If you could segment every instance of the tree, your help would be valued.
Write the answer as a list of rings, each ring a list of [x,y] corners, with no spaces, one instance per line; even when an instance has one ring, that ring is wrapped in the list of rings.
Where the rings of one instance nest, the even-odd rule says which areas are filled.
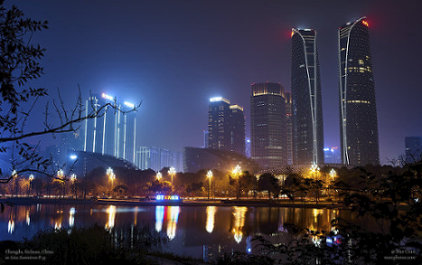
[[[52,178],[56,178],[51,158],[42,157],[38,152],[39,145],[32,145],[27,143],[28,138],[38,136],[53,135],[58,133],[75,132],[79,127],[80,122],[85,120],[103,116],[106,108],[112,108],[116,111],[125,112],[119,109],[115,103],[108,103],[97,108],[91,107],[89,111],[85,112],[88,107],[82,104],[80,89],[75,105],[67,110],[58,90],[58,99],[48,99],[49,94],[47,88],[33,88],[28,85],[29,81],[39,78],[44,72],[40,62],[44,55],[46,50],[38,44],[32,44],[32,37],[34,33],[47,29],[48,25],[47,21],[38,21],[25,17],[23,12],[13,5],[10,9],[5,7],[4,0],[0,0],[0,85],[1,89],[0,102],[0,152],[11,154],[11,168],[10,172],[14,171],[17,175],[28,172],[36,172]],[[27,124],[34,119],[39,119],[39,115],[31,115],[35,106],[40,104],[41,100],[45,100],[42,124],[41,128],[29,130]],[[0,183],[9,183],[13,178],[13,174],[4,174],[0,170]],[[69,181],[67,177],[60,181]],[[138,109],[140,105],[128,112]]]
[[[280,186],[276,177],[270,173],[264,173],[259,177],[258,184],[258,190],[263,191],[267,191],[268,193],[269,199],[271,199],[271,195],[272,193],[274,197],[278,195],[280,192],[281,187]]]

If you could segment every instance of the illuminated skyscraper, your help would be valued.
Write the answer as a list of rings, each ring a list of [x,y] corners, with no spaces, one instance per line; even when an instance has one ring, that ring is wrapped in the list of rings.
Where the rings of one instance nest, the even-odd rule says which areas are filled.
[[[136,156],[135,152],[136,138],[136,111],[129,112],[136,106],[126,101],[122,104],[118,103],[116,99],[104,93],[100,95],[94,94],[87,99],[85,103],[85,115],[104,107],[102,111],[99,112],[99,116],[92,119],[88,119],[84,121],[84,125],[80,135],[84,138],[82,150],[86,152],[100,153],[114,156],[118,158],[124,159],[134,163]],[[107,103],[112,104],[106,106]]]
[[[363,17],[355,21],[349,22],[338,30],[339,81],[340,91],[340,132],[342,160],[343,164],[354,166],[363,166],[367,164],[379,164],[378,130],[374,82],[372,64],[372,60],[370,52],[368,27],[369,25],[365,17]]]
[[[287,160],[286,113],[285,100],[283,97],[283,88],[279,83],[256,83],[252,84],[251,103],[251,150],[252,158],[264,169],[268,169],[281,168],[287,165]]]
[[[323,127],[321,89],[319,64],[316,39],[317,35],[316,31],[311,29],[292,29],[292,54],[291,77],[293,130],[294,156],[294,164],[301,165],[324,164],[323,143]]]
[[[230,105],[230,101],[221,97],[214,97],[210,99],[208,118],[208,148],[221,150],[234,151],[241,154],[245,154],[245,122],[243,108],[237,105]]]
[[[287,155],[287,164],[292,166],[293,162],[293,127],[292,106],[292,102],[291,93],[286,91],[284,91],[283,96],[285,100],[285,105],[286,125],[286,135],[287,141],[286,145]]]

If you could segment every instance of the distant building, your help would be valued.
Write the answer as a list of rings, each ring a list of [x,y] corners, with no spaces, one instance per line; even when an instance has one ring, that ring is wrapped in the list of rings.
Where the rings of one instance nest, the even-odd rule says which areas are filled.
[[[167,149],[156,147],[139,146],[136,155],[136,165],[139,169],[143,170],[147,169],[151,169],[155,171],[158,171],[165,167],[174,167],[177,172],[183,172],[184,168],[183,167],[183,153],[176,151],[171,151]]]
[[[184,166],[185,172],[196,172],[200,170],[217,169],[221,171],[230,171],[237,165],[241,166],[242,170],[252,172],[256,172],[259,167],[254,161],[236,152],[223,150],[209,149],[189,147],[184,148]]]
[[[283,87],[278,83],[253,83],[251,87],[251,157],[260,165],[262,169],[273,169],[283,167],[287,165],[287,132],[286,111],[285,100],[283,97]]]
[[[221,97],[215,97],[210,99],[208,118],[208,147],[212,149],[234,151],[244,155],[245,152],[245,121],[243,112],[243,108],[237,105],[231,105],[229,100]]]
[[[422,158],[422,137],[405,137],[405,162],[408,163],[412,163],[420,161]]]
[[[135,107],[132,103],[125,101],[121,103],[114,98],[104,93],[100,95],[96,94],[90,96],[85,102],[85,115],[88,115],[90,112],[98,110],[102,107],[105,106],[100,116],[92,119],[86,119],[80,132],[80,136],[83,140],[82,146],[78,150],[89,152],[111,155],[115,157],[127,160],[133,163],[135,162],[136,132],[136,111],[129,112]],[[124,110],[122,112],[116,110],[118,109]],[[113,105],[104,106],[108,103]]]
[[[339,28],[338,33],[339,78],[340,92],[340,139],[341,145],[342,161],[345,165],[358,166],[363,166],[369,164],[379,164],[378,128],[372,60],[370,51],[369,38],[368,23],[365,16],[355,21],[349,22]]]
[[[209,135],[208,130],[203,130],[203,148],[208,148],[208,137]]]
[[[319,165],[324,163],[323,146],[324,148],[322,109],[321,88],[319,64],[316,39],[317,35],[316,31],[312,29],[298,29],[292,28],[292,54],[291,77],[292,103],[294,147],[294,164],[308,166],[314,164]]]
[[[340,150],[339,149],[336,145],[335,147],[326,147],[323,149],[324,153],[324,156],[325,164],[340,164],[341,162]]]

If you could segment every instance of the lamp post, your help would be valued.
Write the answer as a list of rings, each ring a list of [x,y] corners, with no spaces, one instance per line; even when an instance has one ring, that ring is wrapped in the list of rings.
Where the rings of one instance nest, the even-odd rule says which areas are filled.
[[[208,170],[206,177],[207,177],[209,181],[208,194],[208,200],[210,199],[210,195],[211,183],[213,175],[213,172],[210,170]]]
[[[72,174],[70,179],[73,187],[73,192],[75,196],[76,199],[76,183],[75,183],[77,179],[76,173],[75,175],[74,173]]]
[[[173,187],[173,181],[175,174],[176,176],[176,171],[174,167],[171,167],[168,172],[168,173],[171,177],[171,183]]]
[[[242,172],[241,169],[240,165],[236,165],[236,167],[232,170],[232,174],[236,179],[237,183],[237,187],[236,198],[239,199],[240,197],[240,183],[239,178]]]
[[[114,181],[116,177],[114,172],[112,168],[110,167],[109,167],[106,172],[106,173],[108,177],[111,182],[111,194],[113,190],[113,187]]]
[[[34,175],[32,173],[28,178],[29,182],[28,191],[28,196],[29,196],[31,189],[31,184],[34,179]]]
[[[162,175],[161,172],[157,172],[156,177],[157,181],[160,181],[162,179]]]
[[[62,190],[63,188],[62,193],[63,191],[62,195],[64,199],[65,192],[65,188],[64,171],[61,169],[58,170],[56,175],[58,180],[62,182]]]

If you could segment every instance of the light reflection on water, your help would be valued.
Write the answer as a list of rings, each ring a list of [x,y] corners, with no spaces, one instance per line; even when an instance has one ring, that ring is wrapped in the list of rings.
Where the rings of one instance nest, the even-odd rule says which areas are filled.
[[[121,207],[113,205],[106,206],[100,205],[93,206],[83,205],[44,205],[7,207],[4,213],[0,215],[0,240],[20,240],[31,237],[40,230],[65,228],[70,230],[76,227],[87,227],[97,224],[103,226],[106,230],[117,229],[121,235],[123,228],[143,227],[148,226],[160,233],[165,233],[170,241],[165,249],[183,255],[202,257],[203,246],[212,246],[215,251],[240,251],[253,252],[253,247],[252,239],[255,234],[268,235],[273,241],[287,240],[288,232],[284,225],[288,223],[294,224],[301,228],[320,231],[331,231],[331,219],[340,215],[340,210],[318,209],[308,209],[265,207],[222,207],[214,206],[202,207],[156,206]],[[318,239],[314,238],[316,244]]]

